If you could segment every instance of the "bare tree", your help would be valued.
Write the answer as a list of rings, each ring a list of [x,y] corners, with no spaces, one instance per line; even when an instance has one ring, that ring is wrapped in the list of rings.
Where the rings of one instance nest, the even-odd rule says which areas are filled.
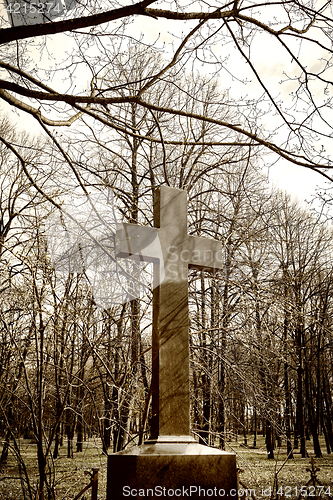
[[[32,115],[47,134],[59,145],[52,127],[69,127],[81,117],[104,125],[113,130],[123,130],[135,140],[163,145],[164,136],[151,138],[147,130],[143,133],[125,116],[122,121],[114,120],[119,104],[127,104],[154,114],[163,113],[170,118],[174,116],[216,126],[216,136],[206,144],[213,149],[220,146],[228,130],[227,144],[235,149],[261,148],[272,156],[265,156],[265,163],[274,162],[279,158],[320,172],[329,179],[331,127],[326,115],[331,106],[330,86],[332,10],[332,3],[291,0],[261,3],[241,1],[214,6],[206,3],[198,4],[198,11],[172,1],[168,9],[155,8],[154,0],[145,0],[125,7],[115,2],[110,11],[102,11],[97,2],[80,3],[66,18],[37,25],[10,27],[4,21],[0,36],[2,44],[2,78],[0,82],[0,97],[21,112]],[[175,71],[194,73],[199,69],[220,78],[223,83],[232,80],[246,83],[252,78],[254,83],[246,91],[248,96],[239,102],[236,119],[225,116],[224,109],[233,107],[231,87],[230,99],[225,95],[223,101],[215,101],[216,111],[212,117],[205,109],[182,107],[182,101],[159,102],[154,99],[160,85],[167,82],[176,89],[178,83],[173,83]],[[131,36],[136,45],[146,49],[148,44],[157,53],[164,49],[159,40],[145,43],[145,32],[160,26],[162,20],[173,43],[168,46],[160,66],[148,68],[140,82],[123,81],[120,67],[115,82],[102,78],[106,62],[112,64],[120,52],[127,52],[127,38]],[[38,69],[33,61],[36,49],[43,56],[56,46],[60,36],[66,38],[71,49],[71,56],[54,54],[54,59]],[[260,51],[264,43],[276,57],[274,71],[266,72],[267,62],[260,61]],[[194,103],[201,104],[194,89],[182,88],[182,92]],[[136,38],[131,22],[136,20],[136,15],[145,20]],[[64,157],[74,170],[69,154],[63,151]],[[319,56],[314,65],[311,54],[311,50]],[[56,82],[59,70],[64,85]],[[177,137],[172,137],[169,141],[177,145]],[[134,55],[129,54],[126,66]],[[197,137],[196,143],[206,142]]]

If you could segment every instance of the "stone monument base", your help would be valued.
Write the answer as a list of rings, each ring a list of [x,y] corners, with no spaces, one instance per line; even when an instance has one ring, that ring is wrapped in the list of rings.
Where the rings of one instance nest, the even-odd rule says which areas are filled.
[[[142,445],[108,456],[107,489],[107,500],[115,500],[145,498],[155,499],[174,498],[198,500],[203,498],[224,499],[232,499],[237,500],[237,483],[236,460],[235,454],[198,444],[195,440],[188,436],[163,436],[155,440],[148,441]]]

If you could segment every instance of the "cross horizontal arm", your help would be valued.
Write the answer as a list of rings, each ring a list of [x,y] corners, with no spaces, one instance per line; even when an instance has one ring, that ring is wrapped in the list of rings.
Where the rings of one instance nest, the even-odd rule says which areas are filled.
[[[139,226],[135,224],[122,224],[117,227],[116,236],[115,253],[115,257],[130,258],[134,260],[157,263],[162,257],[161,247],[158,235],[158,229],[145,226]]]
[[[182,250],[181,257],[184,259],[188,260],[188,267],[194,269],[212,271],[224,268],[223,260],[222,245],[220,241],[206,238],[205,237],[189,236],[186,242],[186,250]]]

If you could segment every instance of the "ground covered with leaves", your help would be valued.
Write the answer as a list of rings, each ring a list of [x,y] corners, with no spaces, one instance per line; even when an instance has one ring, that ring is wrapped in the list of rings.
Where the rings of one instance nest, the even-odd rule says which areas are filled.
[[[57,500],[72,500],[90,481],[90,474],[93,468],[98,468],[98,500],[105,500],[106,494],[106,472],[107,458],[102,453],[101,443],[95,439],[89,439],[83,445],[83,451],[79,453],[74,452],[74,459],[67,458],[67,443],[61,448],[60,455],[54,462],[54,476],[49,478],[54,480],[56,496]],[[21,475],[17,460],[13,454],[10,454],[6,465],[0,465],[0,500],[25,500],[22,490],[21,483]],[[30,440],[21,440],[20,444],[21,452],[28,470],[30,481],[34,487],[38,479],[38,468],[36,450],[35,444]],[[91,496],[91,488],[79,499],[90,500]]]
[[[237,465],[239,469],[240,495],[248,498],[285,500],[286,499],[308,498],[312,500],[319,497],[325,500],[333,497],[333,455],[324,454],[320,459],[314,458],[313,464],[317,471],[318,486],[313,490],[313,483],[309,484],[312,466],[311,461],[314,456],[312,445],[308,441],[307,446],[309,457],[303,459],[296,450],[293,460],[287,460],[285,448],[275,450],[275,459],[268,461],[263,438],[258,438],[258,445],[255,449],[240,442],[228,442],[228,451],[234,451],[237,455]],[[106,472],[107,460],[101,451],[101,444],[97,440],[91,439],[84,443],[83,452],[75,453],[73,459],[66,458],[66,446],[61,447],[61,456],[54,461],[55,469],[54,481],[57,500],[73,500],[90,481],[89,473],[94,468],[99,468],[98,500],[106,500]],[[21,485],[21,473],[14,455],[10,454],[7,464],[0,467],[0,500],[24,500]],[[26,464],[31,482],[35,485],[38,477],[38,470],[36,456],[36,448],[32,440],[21,440],[21,452]],[[80,499],[90,500],[92,490],[88,490]],[[252,442],[250,437],[247,442]]]
[[[254,448],[237,443],[230,443],[231,448],[237,453],[237,465],[239,469],[240,493],[254,494],[256,498],[266,499],[270,498],[279,500],[305,498],[314,499],[319,497],[327,500],[333,497],[333,455],[325,454],[326,448],[322,444],[323,458],[315,458],[312,443],[307,441],[308,457],[302,458],[298,450],[294,451],[294,456],[293,460],[287,460],[286,448],[276,449],[274,460],[268,460],[263,437],[258,439],[258,448]],[[317,481],[315,489],[311,480],[311,471],[315,473]]]

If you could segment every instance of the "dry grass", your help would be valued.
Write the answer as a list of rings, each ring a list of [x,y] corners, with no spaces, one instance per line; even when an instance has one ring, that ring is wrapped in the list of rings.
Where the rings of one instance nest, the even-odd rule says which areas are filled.
[[[301,487],[307,485],[311,478],[310,472],[306,470],[311,468],[310,458],[314,456],[314,450],[311,442],[307,442],[307,449],[309,457],[303,459],[299,453],[294,452],[294,459],[288,461],[285,447],[274,451],[275,456],[275,460],[268,460],[264,440],[262,437],[258,439],[258,445],[256,449],[251,448],[237,443],[230,443],[237,456],[237,465],[242,471],[239,475],[240,481],[250,488],[255,490],[257,498],[264,498],[268,499],[269,487],[271,487],[273,494],[274,478],[277,480],[277,489],[279,493],[283,493],[287,499],[294,499],[299,497]],[[323,458],[318,459],[314,458],[315,466],[321,469],[317,473],[317,478],[321,483],[327,487],[325,491],[330,493],[333,499],[333,454],[329,455],[325,454],[326,448],[323,441],[322,446]],[[329,495],[321,494],[323,500],[328,500]],[[253,439],[249,439],[247,443],[252,443]],[[279,499],[282,495],[273,496]],[[308,497],[314,499],[314,494]]]
[[[269,487],[273,487],[275,475],[277,477],[278,485],[286,498],[292,500],[299,496],[301,486],[306,485],[310,478],[310,474],[306,469],[311,467],[310,458],[313,453],[311,442],[307,444],[310,457],[303,459],[296,452],[294,460],[286,460],[286,449],[275,450],[275,460],[267,460],[264,439],[258,438],[258,447],[254,449],[235,442],[229,443],[230,449],[237,453],[237,465],[242,471],[239,477],[241,482],[247,487],[255,490],[256,499],[264,498],[268,500]],[[106,493],[106,458],[101,452],[101,443],[93,439],[84,443],[83,453],[74,453],[74,459],[67,459],[65,447],[61,448],[61,455],[55,462],[55,488],[57,495],[57,500],[72,500],[89,482],[89,476],[85,475],[84,471],[90,471],[94,468],[99,468],[99,489],[98,500],[105,500]],[[7,466],[0,471],[0,500],[24,500],[19,477],[19,472],[15,458],[11,454]],[[36,485],[38,470],[36,460],[36,447],[31,441],[21,440],[21,452],[27,465],[32,484]],[[333,497],[333,455],[324,455],[323,459],[315,459],[316,466],[320,468],[317,477],[323,484],[330,487]],[[90,500],[92,490],[88,490],[81,499]],[[329,495],[322,495],[323,500],[328,500]],[[283,499],[280,495],[273,498]],[[323,444],[322,451],[326,450]],[[314,496],[308,498],[314,500]],[[251,437],[248,442],[252,443]]]
[[[85,470],[91,472],[93,468],[99,468],[99,485],[98,500],[105,500],[106,482],[106,469],[107,459],[101,452],[101,443],[97,440],[91,439],[84,443],[82,453],[74,453],[74,459],[67,459],[66,445],[60,449],[60,457],[54,461],[55,476],[54,479],[55,490],[57,495],[57,500],[71,500],[90,482],[90,476],[85,474]],[[6,468],[0,467],[0,500],[23,500],[24,498],[22,491],[19,471],[17,461],[13,455],[10,454]],[[36,446],[29,440],[21,440],[20,444],[21,448],[21,452],[27,467],[31,483],[34,487],[38,479],[38,468],[36,456]],[[91,498],[91,490],[88,490],[81,499],[87,500]]]

